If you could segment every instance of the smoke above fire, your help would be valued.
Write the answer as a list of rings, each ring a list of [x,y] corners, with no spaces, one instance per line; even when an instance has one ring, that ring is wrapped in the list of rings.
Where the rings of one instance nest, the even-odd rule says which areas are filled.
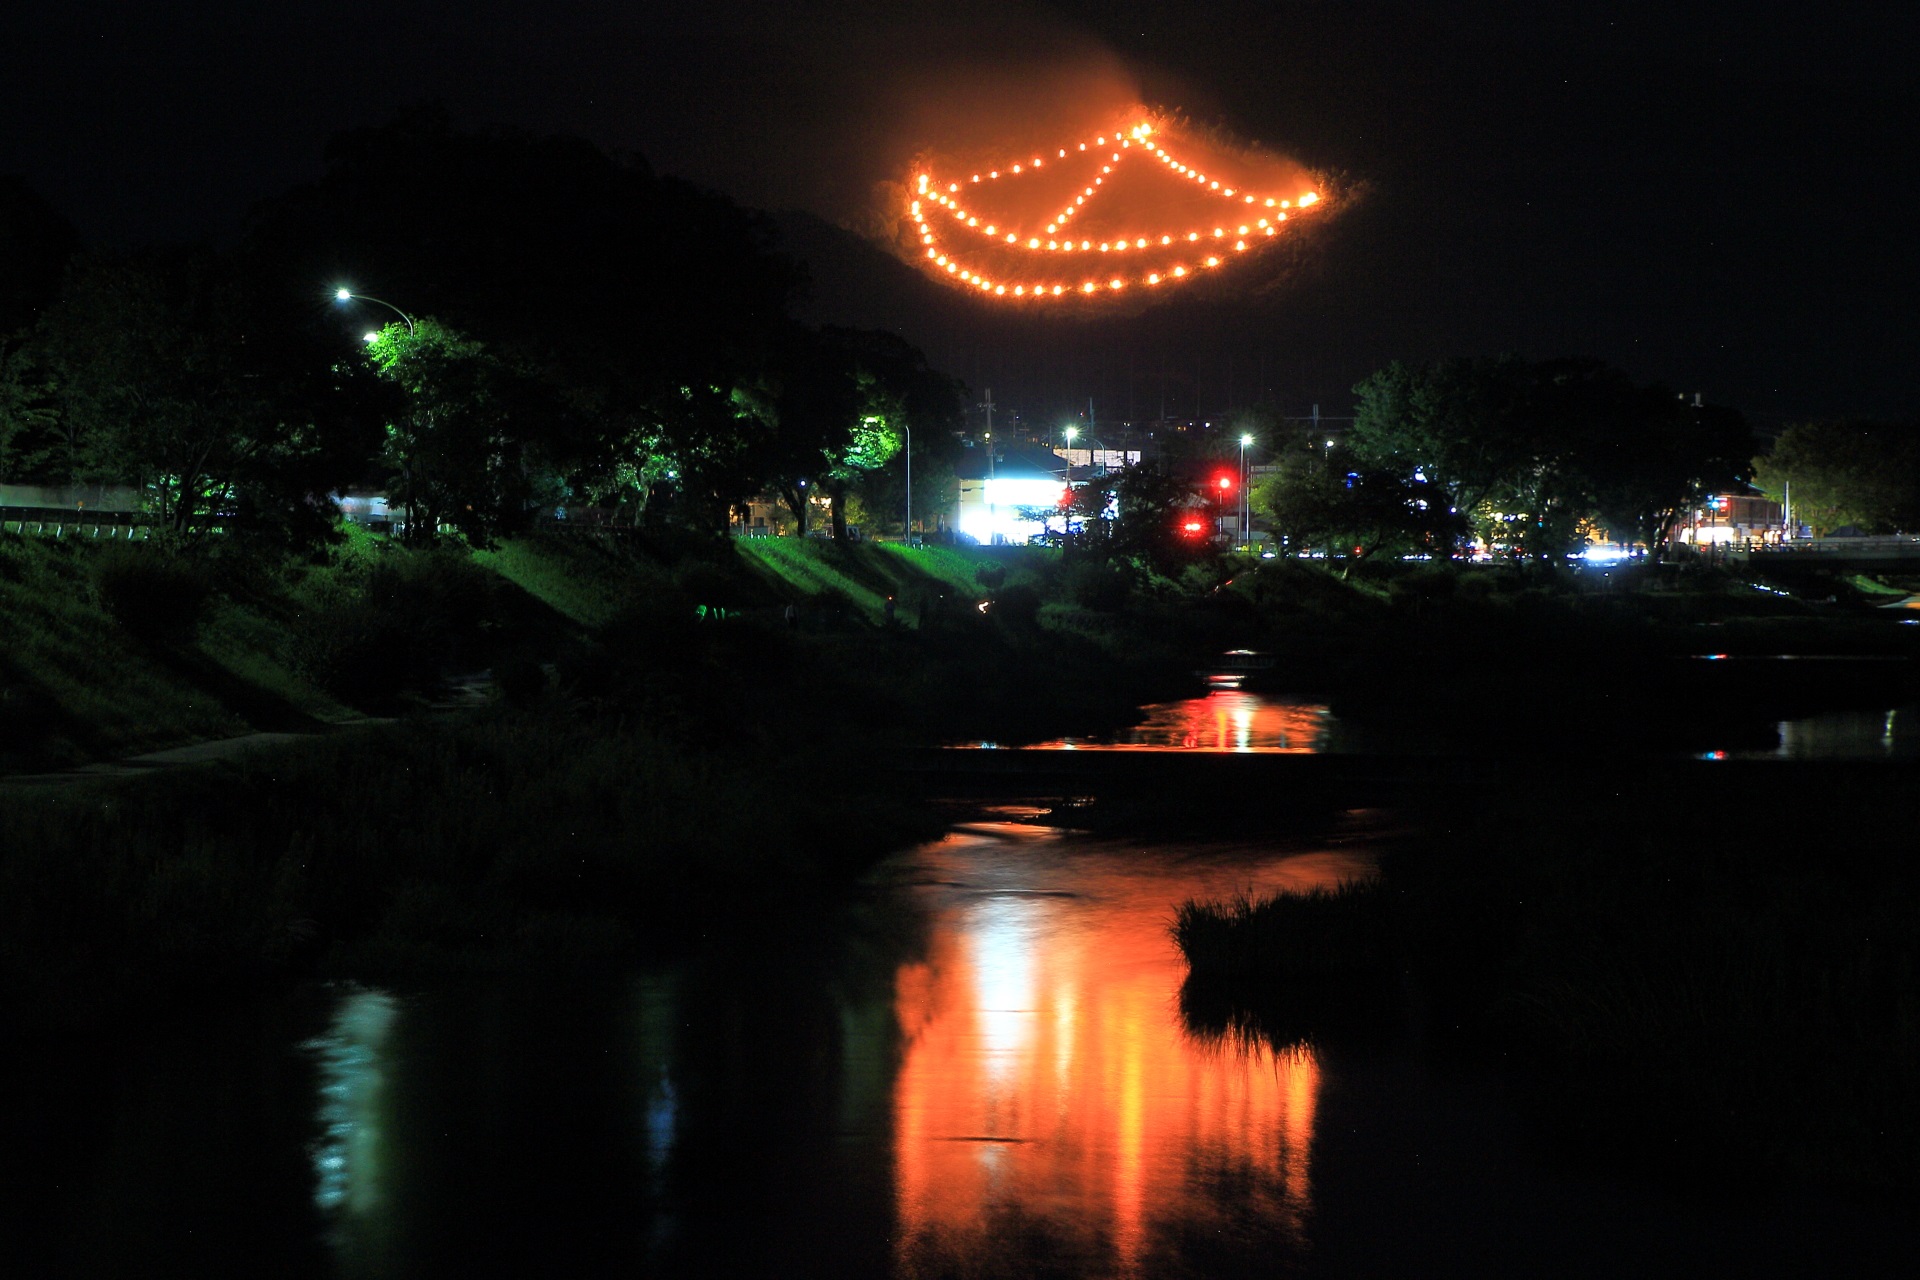
[[[683,159],[669,148],[661,154],[759,205],[806,207],[876,241],[950,285],[990,298],[1089,298],[1099,293],[1102,307],[1128,306],[1117,295],[1190,290],[1203,276],[1254,289],[1271,282],[1287,255],[1272,250],[1337,201],[1328,186],[1298,164],[1185,114],[1218,120],[1207,86],[1181,83],[1163,69],[1124,56],[1044,7],[998,0],[957,10],[928,0],[792,0],[784,6],[753,5],[753,20],[727,25],[722,43],[738,92],[675,97],[684,109],[717,114],[695,133],[728,137],[729,143]]]

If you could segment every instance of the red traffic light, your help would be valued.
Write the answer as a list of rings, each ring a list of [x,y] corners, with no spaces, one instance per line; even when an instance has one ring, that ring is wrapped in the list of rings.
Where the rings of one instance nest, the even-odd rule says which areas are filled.
[[[1222,492],[1230,491],[1234,486],[1235,482],[1233,475],[1226,473],[1221,473],[1216,476],[1215,483]]]
[[[1197,536],[1205,530],[1203,522],[1196,520],[1188,520],[1182,526],[1182,531],[1188,536]]]

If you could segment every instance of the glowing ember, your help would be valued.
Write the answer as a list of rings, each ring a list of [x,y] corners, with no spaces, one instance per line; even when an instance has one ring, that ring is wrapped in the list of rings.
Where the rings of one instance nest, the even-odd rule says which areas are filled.
[[[1182,282],[1194,277],[1193,267],[1219,268],[1222,257],[1197,251],[1203,241],[1244,258],[1254,256],[1294,212],[1315,208],[1325,201],[1316,191],[1257,192],[1240,186],[1246,174],[1214,174],[1171,153],[1160,130],[1142,121],[1115,133],[1057,149],[1059,162],[1043,168],[1041,160],[972,174],[967,199],[959,199],[960,185],[925,169],[913,176],[905,216],[937,277],[949,276],[981,293],[1020,301],[1110,295],[1132,286]],[[1076,268],[1072,256],[1091,252],[1124,255],[1107,263],[1125,270],[1094,273]],[[1242,222],[1262,208],[1275,213]],[[1087,238],[1066,238],[1076,225]],[[1214,168],[1236,168],[1223,159]],[[950,214],[951,225],[934,215]]]

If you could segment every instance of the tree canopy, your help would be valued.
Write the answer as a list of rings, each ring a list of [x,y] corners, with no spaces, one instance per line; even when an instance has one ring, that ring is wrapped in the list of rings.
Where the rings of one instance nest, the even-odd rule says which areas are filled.
[[[1803,423],[1788,426],[1759,461],[1757,481],[1767,494],[1790,504],[1795,516],[1821,534],[1849,525],[1869,534],[1920,530],[1920,423],[1848,421]]]
[[[1636,385],[1625,373],[1595,361],[1567,359],[1533,362],[1505,355],[1489,359],[1451,359],[1424,365],[1393,364],[1357,385],[1358,415],[1346,443],[1361,466],[1432,487],[1483,541],[1531,556],[1558,556],[1577,541],[1582,522],[1596,518],[1653,547],[1666,538],[1679,514],[1694,497],[1740,485],[1747,477],[1754,448],[1750,432],[1738,412],[1718,406],[1689,404],[1662,387]]]
[[[36,465],[48,480],[129,485],[144,493],[161,526],[183,536],[200,533],[216,522],[312,531],[325,516],[326,497],[363,466],[370,445],[324,364],[316,365],[271,336],[254,295],[232,259],[203,251],[149,250],[130,253],[91,252],[73,260],[60,298],[37,324],[29,350],[46,390],[37,421]]]

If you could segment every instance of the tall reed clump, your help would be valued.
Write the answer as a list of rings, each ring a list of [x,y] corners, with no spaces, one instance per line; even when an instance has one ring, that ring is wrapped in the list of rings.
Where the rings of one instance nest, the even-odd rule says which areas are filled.
[[[1374,880],[1258,898],[1242,893],[1225,902],[1186,901],[1178,909],[1170,930],[1190,967],[1179,993],[1179,1008],[1188,1033],[1201,1040],[1285,1052],[1333,1038],[1359,1042],[1376,1041],[1396,1028],[1399,934],[1391,892]]]
[[[1219,980],[1315,980],[1378,975],[1391,968],[1394,932],[1389,893],[1376,881],[1347,881],[1332,889],[1317,888],[1305,893],[1281,893],[1257,899],[1244,892],[1223,903],[1188,900],[1178,908],[1170,931],[1195,978]]]

